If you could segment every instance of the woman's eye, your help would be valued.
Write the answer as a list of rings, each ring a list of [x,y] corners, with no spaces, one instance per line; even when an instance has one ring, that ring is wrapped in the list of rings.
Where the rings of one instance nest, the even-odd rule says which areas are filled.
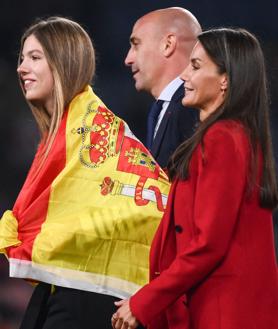
[[[32,61],[33,59],[35,61],[40,59],[40,57],[35,55],[32,55],[31,59],[32,57]]]

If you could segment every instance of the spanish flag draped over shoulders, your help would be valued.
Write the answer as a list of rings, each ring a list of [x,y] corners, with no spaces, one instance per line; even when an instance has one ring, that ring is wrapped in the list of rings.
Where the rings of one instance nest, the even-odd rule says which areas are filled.
[[[12,211],[6,211],[0,221],[0,252],[5,253],[10,262],[10,276],[44,282],[56,285],[107,294],[122,298],[128,297],[148,282],[149,252],[151,242],[166,205],[169,186],[167,177],[145,148],[130,131],[125,122],[113,114],[92,91],[88,85],[85,90],[74,98],[64,115],[52,147],[42,168],[37,173],[42,147],[39,147],[28,175]]]

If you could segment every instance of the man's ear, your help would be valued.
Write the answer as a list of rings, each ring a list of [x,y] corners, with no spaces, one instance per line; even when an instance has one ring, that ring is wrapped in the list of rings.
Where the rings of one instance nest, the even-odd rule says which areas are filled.
[[[165,38],[164,43],[164,47],[163,52],[165,57],[170,57],[174,52],[176,48],[177,44],[177,39],[176,35],[172,34],[168,34]]]

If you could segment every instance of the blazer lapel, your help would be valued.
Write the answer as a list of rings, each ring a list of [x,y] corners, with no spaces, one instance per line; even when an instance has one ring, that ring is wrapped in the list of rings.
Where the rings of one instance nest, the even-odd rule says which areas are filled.
[[[168,124],[169,119],[176,106],[176,103],[180,101],[184,94],[184,87],[182,83],[181,85],[176,91],[172,97],[172,98],[166,111],[161,122],[155,137],[151,148],[151,152],[154,158],[157,156],[159,149],[163,139],[164,134]]]
[[[166,129],[170,115],[171,115],[171,111],[169,111],[169,108],[171,104],[171,101],[164,115],[157,132],[155,137],[151,148],[151,152],[154,157],[154,159],[157,155]]]

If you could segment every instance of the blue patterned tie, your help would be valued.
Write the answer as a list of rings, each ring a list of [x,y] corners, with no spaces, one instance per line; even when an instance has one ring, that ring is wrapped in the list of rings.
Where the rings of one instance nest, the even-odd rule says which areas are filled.
[[[148,115],[147,126],[147,136],[146,145],[148,149],[151,149],[152,143],[153,142],[154,132],[158,117],[162,108],[163,102],[165,101],[161,100],[156,100],[152,105]]]

